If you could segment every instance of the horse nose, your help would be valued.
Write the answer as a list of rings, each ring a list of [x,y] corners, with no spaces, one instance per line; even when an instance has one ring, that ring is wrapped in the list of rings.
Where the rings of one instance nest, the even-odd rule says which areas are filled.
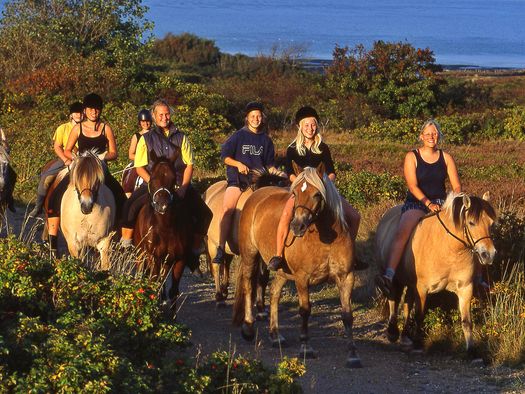
[[[91,213],[93,208],[92,204],[81,204],[81,210],[84,215],[87,215]]]
[[[480,263],[484,265],[491,265],[493,262],[496,252],[496,251],[493,247],[491,251],[484,248],[483,249],[479,251],[479,253]]]
[[[304,234],[307,228],[306,224],[303,222],[296,221],[292,221],[290,227],[295,237],[302,237]]]

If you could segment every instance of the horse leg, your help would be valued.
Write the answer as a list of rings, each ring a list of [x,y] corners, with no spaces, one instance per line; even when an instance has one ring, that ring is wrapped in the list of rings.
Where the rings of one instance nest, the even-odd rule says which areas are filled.
[[[308,332],[308,320],[310,316],[311,312],[311,305],[309,299],[309,291],[308,286],[307,279],[304,275],[296,278],[296,286],[298,294],[299,302],[299,313],[302,319],[300,338],[301,345],[298,357],[305,358],[316,358],[316,353],[313,349],[308,343],[309,339]]]
[[[229,286],[230,267],[234,256],[232,255],[227,255],[225,258],[225,263],[221,265],[220,266],[222,277],[221,275],[220,287],[219,289],[222,299],[225,300],[228,298]]]
[[[270,293],[270,320],[269,324],[270,328],[270,336],[272,347],[285,347],[287,344],[285,338],[279,334],[278,327],[278,308],[282,290],[283,287],[287,281],[286,277],[281,276],[278,272],[272,282]]]
[[[346,334],[349,340],[348,345],[349,354],[346,361],[346,366],[350,368],[361,368],[362,364],[357,352],[353,338],[353,317],[351,299],[354,282],[354,273],[350,272],[336,278],[336,282],[339,292],[342,309],[342,319],[345,329]]]
[[[255,336],[254,323],[254,318],[252,309],[253,303],[253,283],[257,262],[259,258],[258,254],[253,256],[244,257],[241,262],[240,269],[242,272],[238,274],[242,275],[242,283],[244,298],[244,321],[241,328],[241,335],[246,340],[253,340]]]
[[[469,285],[458,289],[456,293],[458,297],[459,309],[461,317],[461,322],[466,344],[466,348],[468,353],[472,356],[473,350],[472,325],[471,314],[471,301],[473,293],[473,285],[472,283]]]
[[[172,316],[171,317],[175,320],[178,312],[176,307],[177,301],[179,294],[179,285],[185,266],[183,260],[175,262],[171,270],[172,285],[168,293],[168,303],[170,312]]]
[[[392,289],[392,294],[388,299],[389,313],[387,329],[386,333],[388,341],[394,343],[398,340],[400,335],[398,325],[398,315],[400,296],[397,286]]]
[[[256,319],[259,321],[268,320],[268,313],[265,306],[265,294],[267,285],[269,281],[269,272],[267,268],[265,263],[260,259],[257,273],[256,290],[256,306],[257,310]]]
[[[416,288],[414,296],[415,306],[415,333],[413,343],[414,341],[414,350],[421,351],[423,347],[423,324],[425,311],[425,307],[427,294],[427,290],[419,286]]]
[[[413,348],[413,344],[410,331],[412,326],[412,319],[411,314],[414,304],[414,290],[415,289],[408,287],[406,292],[405,297],[403,308],[403,330],[402,330],[400,343],[402,351],[409,351]]]

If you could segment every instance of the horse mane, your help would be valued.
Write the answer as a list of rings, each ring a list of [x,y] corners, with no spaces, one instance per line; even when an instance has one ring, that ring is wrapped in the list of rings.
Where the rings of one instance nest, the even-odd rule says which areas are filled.
[[[254,169],[250,170],[251,180],[251,188],[254,190],[267,186],[289,186],[289,181],[285,174],[278,170],[273,167],[269,169],[265,167],[261,169]]]
[[[458,193],[450,192],[447,196],[442,208],[449,216],[457,230],[463,226],[466,214],[477,223],[484,212],[493,220],[495,220],[497,216],[495,210],[489,202],[476,196],[469,196],[470,200],[470,206],[468,209],[464,206],[463,199],[467,194],[463,192]]]
[[[319,176],[316,169],[312,167],[305,167],[303,171],[296,178],[290,187],[291,192],[300,183],[305,181],[318,189],[321,194],[326,205],[337,222],[344,231],[349,230],[344,216],[341,199],[340,195],[332,181],[328,177],[324,172],[322,180]]]
[[[89,150],[84,152],[76,157],[73,162],[73,167],[71,173],[70,183],[76,186],[80,191],[84,188],[80,187],[79,183],[88,184],[93,184],[97,181],[100,185],[104,183],[104,172],[101,160],[98,157],[95,150]]]

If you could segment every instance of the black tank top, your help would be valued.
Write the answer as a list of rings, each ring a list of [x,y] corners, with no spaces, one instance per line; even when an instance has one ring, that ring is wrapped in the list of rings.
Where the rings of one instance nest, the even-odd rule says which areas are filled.
[[[105,124],[104,124],[100,135],[96,137],[88,137],[83,134],[82,129],[82,123],[80,123],[80,131],[78,139],[78,150],[80,154],[88,150],[94,149],[98,155],[106,151],[108,147],[108,140],[105,134]]]
[[[445,183],[447,176],[447,169],[442,150],[440,148],[439,153],[439,159],[434,163],[427,163],[421,156],[418,150],[412,150],[416,157],[417,164],[416,171],[416,177],[418,186],[428,199],[432,200],[437,199],[446,199],[446,192]],[[409,191],[407,194],[407,200],[414,202],[418,201]]]

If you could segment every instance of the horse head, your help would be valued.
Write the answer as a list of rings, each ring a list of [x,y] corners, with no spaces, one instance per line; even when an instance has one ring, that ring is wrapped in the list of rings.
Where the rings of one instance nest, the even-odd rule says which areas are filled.
[[[81,210],[84,215],[88,215],[92,212],[93,206],[97,200],[100,185],[104,183],[104,171],[102,162],[94,151],[86,151],[80,155],[74,156],[71,168],[71,183],[75,188],[80,205]]]
[[[166,213],[171,204],[178,198],[176,191],[179,187],[177,184],[177,178],[174,164],[180,154],[180,149],[178,149],[168,158],[162,156],[158,156],[152,151],[149,159],[154,163],[151,172],[148,187],[151,204],[155,212],[162,215]]]
[[[492,238],[490,233],[490,229],[497,216],[495,211],[489,202],[489,194],[487,191],[482,198],[467,195],[462,193],[458,195],[449,195],[443,207],[445,210],[449,210],[452,220],[457,231],[461,231],[463,235],[457,239],[478,256],[480,263],[484,265],[489,265],[493,262],[496,252]]]

